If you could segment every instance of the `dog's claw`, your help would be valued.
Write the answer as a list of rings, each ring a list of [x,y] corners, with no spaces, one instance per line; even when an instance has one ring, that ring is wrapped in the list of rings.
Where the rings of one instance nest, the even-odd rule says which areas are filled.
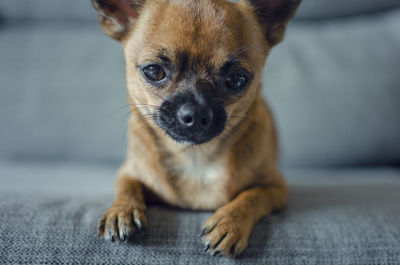
[[[141,221],[138,219],[134,219],[134,222],[137,229],[139,231],[143,229],[143,225]]]
[[[210,249],[211,245],[210,243],[207,243],[205,248],[204,251],[206,252]]]
[[[220,251],[219,250],[215,251],[212,255],[214,256],[218,256],[220,253]]]
[[[206,228],[202,229],[202,230],[199,235],[199,237],[200,237],[204,236],[207,232],[207,228]]]

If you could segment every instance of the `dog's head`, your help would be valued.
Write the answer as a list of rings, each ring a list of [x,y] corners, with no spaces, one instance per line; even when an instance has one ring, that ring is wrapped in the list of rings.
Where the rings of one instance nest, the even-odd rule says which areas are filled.
[[[260,75],[270,48],[282,40],[287,23],[294,14],[301,0],[242,0],[237,3],[221,0],[91,0],[99,15],[100,24],[107,35],[123,43],[126,58],[128,87],[131,100],[144,117],[151,115],[154,122],[176,141],[193,144],[201,144],[207,142],[240,123],[259,94],[260,86]]]

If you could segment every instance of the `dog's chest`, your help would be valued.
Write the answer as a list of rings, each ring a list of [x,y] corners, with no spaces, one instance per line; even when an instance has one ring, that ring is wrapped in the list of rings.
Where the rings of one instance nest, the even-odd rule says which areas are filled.
[[[227,177],[226,172],[226,168],[223,162],[210,159],[203,154],[194,152],[187,154],[178,161],[174,161],[172,165],[170,165],[172,169],[172,178],[173,184],[182,201],[182,206],[197,209],[215,209],[228,202],[225,188]]]

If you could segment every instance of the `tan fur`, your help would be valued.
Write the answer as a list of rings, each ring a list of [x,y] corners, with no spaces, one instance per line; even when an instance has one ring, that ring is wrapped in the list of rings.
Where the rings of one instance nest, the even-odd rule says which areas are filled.
[[[140,15],[129,28],[129,32],[122,36],[120,28],[118,37],[122,42],[125,54],[127,70],[128,97],[132,105],[132,113],[129,124],[129,143],[126,160],[118,173],[117,196],[113,205],[100,221],[100,234],[108,239],[121,239],[133,235],[136,229],[146,225],[145,210],[145,202],[159,201],[178,207],[203,210],[217,210],[215,214],[205,222],[203,229],[203,239],[211,254],[236,255],[240,253],[246,248],[248,238],[253,227],[260,218],[285,206],[287,199],[287,187],[276,165],[277,153],[277,142],[273,119],[261,96],[261,71],[272,44],[269,44],[249,2],[245,1],[236,4],[221,0],[169,0],[145,1],[140,10]],[[234,54],[241,58],[242,64],[254,74],[251,85],[243,95],[226,103],[225,108],[228,118],[229,127],[220,135],[208,143],[198,146],[192,146],[175,142],[160,129],[149,116],[155,110],[142,104],[159,106],[168,94],[179,88],[173,81],[167,90],[155,92],[143,79],[138,70],[137,64],[150,60],[154,57],[158,47],[165,47],[172,53],[177,50],[188,50],[192,56],[207,56],[216,68],[222,67],[229,55]],[[198,76],[207,78],[205,69],[198,69]],[[113,31],[108,27],[105,31],[112,37]],[[235,128],[234,132],[228,128]]]

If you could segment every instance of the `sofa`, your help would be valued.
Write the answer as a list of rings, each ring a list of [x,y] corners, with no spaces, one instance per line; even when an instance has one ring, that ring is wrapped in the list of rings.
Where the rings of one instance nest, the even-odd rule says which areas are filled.
[[[400,2],[396,0],[304,0],[294,21],[290,24],[284,42],[272,50],[265,69],[263,93],[273,111],[278,128],[280,141],[280,166],[286,177],[290,188],[289,206],[284,210],[264,218],[258,223],[250,237],[248,249],[236,259],[209,256],[205,252],[199,234],[201,224],[212,212],[196,212],[155,205],[148,207],[149,228],[129,243],[110,243],[97,237],[97,221],[112,203],[115,174],[125,154],[127,116],[124,59],[120,44],[107,38],[101,31],[89,0],[0,0],[0,264],[400,264]]]

